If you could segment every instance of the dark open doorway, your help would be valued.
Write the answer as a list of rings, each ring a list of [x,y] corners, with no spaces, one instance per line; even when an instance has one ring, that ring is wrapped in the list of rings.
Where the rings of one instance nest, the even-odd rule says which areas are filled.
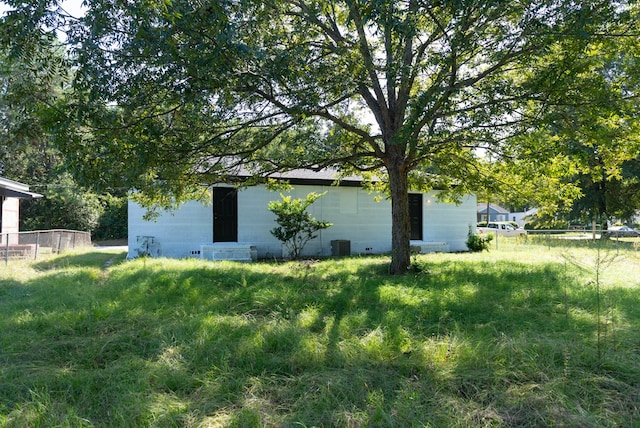
[[[238,238],[238,226],[237,191],[233,188],[213,188],[213,242],[237,242]]]
[[[410,220],[411,240],[423,240],[423,213],[422,194],[409,194],[409,210]]]

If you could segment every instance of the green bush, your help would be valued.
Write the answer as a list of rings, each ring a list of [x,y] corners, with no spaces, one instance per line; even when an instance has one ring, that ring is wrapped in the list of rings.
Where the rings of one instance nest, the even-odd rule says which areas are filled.
[[[472,232],[471,228],[469,228],[468,238],[466,242],[467,248],[472,252],[477,252],[488,251],[490,243],[493,239],[493,234],[489,233],[485,234],[477,234]]]
[[[118,197],[110,195],[101,197],[103,207],[103,211],[98,219],[98,225],[93,234],[93,240],[105,240],[126,238],[128,233],[128,221],[127,217],[128,209],[128,201],[126,196]]]
[[[293,199],[289,196],[281,195],[282,201],[269,201],[268,208],[277,216],[276,220],[279,226],[271,230],[272,235],[282,242],[289,251],[289,255],[294,259],[297,259],[306,243],[317,236],[315,232],[329,227],[333,224],[327,222],[316,220],[305,210],[315,201],[326,193],[319,194],[312,192],[307,195],[305,199]]]
[[[64,174],[59,177],[57,184],[49,186],[43,192],[43,198],[24,201],[21,205],[20,228],[24,231],[52,229],[68,229],[93,232],[98,225],[98,221],[103,209],[99,196],[83,189],[75,183],[68,174]]]
[[[127,236],[127,196],[100,195],[87,191],[76,184],[68,174],[60,177],[57,184],[49,186],[43,191],[43,198],[21,201],[20,230],[25,231],[55,229],[69,229],[90,232],[94,240],[120,239]]]
[[[524,226],[525,230],[567,230],[569,227],[569,222],[564,220],[550,219],[539,219],[537,218],[527,222]]]

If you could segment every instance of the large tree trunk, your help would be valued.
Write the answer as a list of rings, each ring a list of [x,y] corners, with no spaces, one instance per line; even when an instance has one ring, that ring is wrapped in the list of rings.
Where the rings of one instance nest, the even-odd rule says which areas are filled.
[[[400,274],[406,272],[410,266],[410,222],[408,196],[408,172],[403,162],[388,162],[387,167],[392,207],[392,259],[390,267],[390,273],[395,274]]]

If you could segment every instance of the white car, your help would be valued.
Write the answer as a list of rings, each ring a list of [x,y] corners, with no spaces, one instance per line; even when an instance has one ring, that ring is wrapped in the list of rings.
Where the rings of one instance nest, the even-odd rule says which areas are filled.
[[[617,237],[636,237],[640,236],[640,232],[627,226],[610,226],[607,231],[603,231],[603,234],[606,234],[610,236]]]
[[[515,228],[511,223],[505,222],[490,222],[484,227],[478,227],[477,230],[479,234],[488,233],[494,233],[501,236],[509,237],[526,236],[528,232],[522,228]]]

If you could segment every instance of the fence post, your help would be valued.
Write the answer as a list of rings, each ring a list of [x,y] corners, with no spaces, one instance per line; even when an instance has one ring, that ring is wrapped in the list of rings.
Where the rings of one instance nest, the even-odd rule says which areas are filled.
[[[34,260],[37,260],[39,248],[40,240],[40,233],[38,230],[36,233],[36,241],[34,255]]]

